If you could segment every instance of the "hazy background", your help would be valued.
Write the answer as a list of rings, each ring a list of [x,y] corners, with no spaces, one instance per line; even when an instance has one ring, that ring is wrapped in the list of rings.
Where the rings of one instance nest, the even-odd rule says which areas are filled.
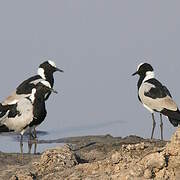
[[[136,69],[138,64],[142,62],[148,62],[152,64],[156,73],[156,77],[162,81],[169,89],[177,103],[180,107],[180,85],[179,81],[180,73],[180,1],[154,0],[148,1],[138,0],[134,1],[108,0],[49,0],[29,1],[19,0],[13,1],[0,1],[0,72],[1,86],[0,99],[2,100],[11,93],[20,82],[32,75],[36,74],[37,68],[42,61],[49,59],[54,60],[57,66],[63,69],[65,73],[55,73],[55,89],[60,93],[56,95],[53,93],[47,103],[48,115],[45,121],[38,129],[50,132],[50,134],[44,138],[51,139],[67,136],[71,136],[97,134],[111,134],[115,136],[126,136],[132,134],[145,137],[150,137],[152,124],[151,115],[139,102],[137,98],[137,77],[131,77],[131,75]],[[165,130],[165,138],[169,139],[172,134],[175,130],[166,118],[164,118]],[[159,115],[156,115],[157,125],[155,137],[160,138]]]

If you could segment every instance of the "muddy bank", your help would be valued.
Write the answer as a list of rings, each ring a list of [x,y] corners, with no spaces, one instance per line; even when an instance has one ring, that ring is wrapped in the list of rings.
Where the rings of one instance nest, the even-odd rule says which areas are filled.
[[[120,172],[122,167],[126,169],[134,162],[134,163],[146,156],[153,153],[163,151],[167,143],[166,141],[144,139],[140,137],[134,136],[129,136],[124,138],[118,137],[113,137],[110,135],[105,135],[103,136],[92,136],[72,137],[46,141],[40,141],[37,143],[66,143],[67,145],[49,150],[46,151],[42,154],[35,155],[31,154],[25,154],[22,158],[20,154],[5,153],[1,152],[0,155],[0,179],[59,179],[83,179],[87,178],[92,179],[105,179],[112,178],[118,171]],[[115,179],[119,177],[114,177]]]

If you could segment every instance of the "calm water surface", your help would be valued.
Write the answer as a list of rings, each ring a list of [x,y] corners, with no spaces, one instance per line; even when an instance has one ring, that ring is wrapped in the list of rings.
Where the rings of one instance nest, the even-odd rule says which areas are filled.
[[[111,124],[107,123],[96,124],[92,125],[75,125],[70,127],[62,128],[47,126],[47,124],[38,128],[38,133],[37,135],[39,140],[53,140],[65,137],[79,136],[90,135],[97,135],[108,134],[117,135],[112,133],[119,131],[119,125],[124,123],[120,121],[114,121],[116,122],[111,122]],[[14,152],[20,152],[19,141],[20,135],[13,133],[1,133],[0,136],[0,151],[13,153]],[[55,143],[52,143],[48,144],[47,143],[43,144],[38,144],[37,147],[37,152],[42,152],[46,149],[58,146],[62,146],[64,144],[60,143],[59,144]],[[24,135],[24,147],[23,145],[24,152],[28,152],[28,147],[27,143],[28,135]]]
[[[38,139],[41,140],[53,140],[66,137],[80,136],[91,135],[101,135],[110,134],[114,136],[119,136],[124,137],[130,135],[135,135],[147,138],[149,138],[151,131],[151,126],[149,127],[148,128],[145,134],[143,134],[144,130],[140,131],[136,128],[132,133],[130,128],[134,128],[128,123],[121,121],[115,121],[98,123],[90,125],[85,125],[75,124],[71,126],[66,127],[56,126],[50,126],[54,124],[47,123],[50,122],[48,121],[42,125],[38,128]],[[17,134],[12,133],[8,134],[6,133],[2,133],[4,134],[0,134],[0,151],[5,152],[20,152],[19,143],[19,137],[21,137]],[[47,149],[50,148],[63,145],[62,143],[56,144],[58,143],[52,143],[48,144],[46,143],[44,144],[38,144],[37,147],[37,152],[42,152]],[[164,123],[164,138],[168,140],[171,136],[172,134],[175,130],[175,128],[171,127],[168,123]],[[28,152],[27,140],[28,136],[24,136],[24,152]],[[155,138],[159,138],[160,136],[160,128],[157,126],[155,130]]]

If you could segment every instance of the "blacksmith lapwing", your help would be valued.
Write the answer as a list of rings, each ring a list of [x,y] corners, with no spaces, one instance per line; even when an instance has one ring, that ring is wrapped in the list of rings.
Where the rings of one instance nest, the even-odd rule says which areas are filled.
[[[1,126],[5,126],[10,131],[12,131],[17,132],[21,134],[20,145],[21,153],[23,153],[23,135],[25,131],[33,125],[37,123],[35,122],[41,118],[41,121],[45,119],[46,115],[46,111],[45,104],[44,95],[50,91],[52,91],[56,92],[51,87],[51,86],[49,82],[44,80],[41,80],[40,82],[35,85],[34,84],[34,88],[32,88],[31,93],[23,97],[21,95],[21,98],[15,99],[7,105],[0,104],[0,124]],[[0,128],[0,131],[3,132],[3,128]],[[7,132],[6,130],[5,128],[5,132]]]
[[[169,91],[169,90],[156,79],[155,80],[155,76],[153,68],[150,64],[146,63],[141,63],[138,67],[136,73],[132,74],[133,76],[137,74],[140,76],[139,80],[137,84],[138,88],[138,97],[140,101],[146,109],[147,109],[152,113],[153,125],[151,137],[152,140],[154,132],[154,131],[156,124],[154,116],[154,112],[159,112],[160,114],[161,139],[163,140],[163,129],[162,114],[168,117],[169,120],[172,125],[176,127],[180,124],[180,112]]]
[[[61,72],[65,72],[57,67],[54,61],[49,60],[40,64],[38,70],[38,74],[29,78],[21,83],[12,94],[5,99],[2,103],[4,105],[9,105],[7,104],[12,103],[13,100],[21,99],[21,97],[24,97],[30,93],[31,93],[32,89],[34,86],[35,85],[43,79],[49,82],[52,88],[53,88],[54,84],[54,78],[53,76],[54,72],[58,71]],[[44,99],[47,100],[49,97],[51,93],[50,91],[44,95]],[[37,126],[33,126],[35,127],[32,127],[34,130],[33,137],[37,138],[36,137],[36,132],[35,128]],[[41,120],[37,121],[40,122],[41,122]],[[31,129],[30,130],[30,135],[31,133]]]

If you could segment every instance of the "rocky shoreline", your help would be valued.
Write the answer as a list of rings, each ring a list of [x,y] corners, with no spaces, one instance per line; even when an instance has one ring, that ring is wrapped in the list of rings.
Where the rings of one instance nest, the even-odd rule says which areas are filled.
[[[129,136],[124,138],[118,137],[112,137],[111,135],[97,136],[88,136],[64,138],[45,142],[38,142],[41,143],[52,143],[56,142],[66,143],[66,145],[47,150],[41,154],[36,155],[30,154],[25,154],[22,158],[20,154],[4,153],[0,152],[0,179],[23,180],[31,180],[40,179],[47,180],[49,179],[54,180],[58,179],[62,180],[67,179],[71,180],[84,179],[88,180],[95,179],[102,180],[118,179],[122,180],[146,179],[180,179],[180,130],[179,128],[172,138],[171,142],[156,140],[145,139],[135,136]]]

